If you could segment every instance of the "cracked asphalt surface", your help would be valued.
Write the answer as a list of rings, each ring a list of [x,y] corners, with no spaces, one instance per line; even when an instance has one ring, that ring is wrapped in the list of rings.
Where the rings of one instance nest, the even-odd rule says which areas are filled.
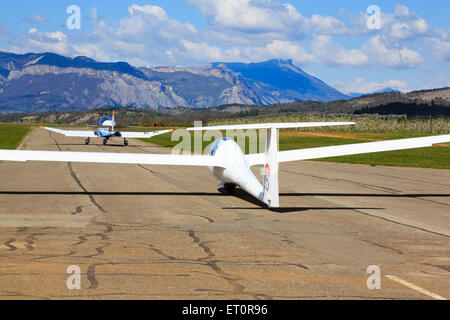
[[[298,162],[280,165],[280,187],[282,208],[275,210],[262,209],[257,202],[239,190],[234,197],[218,192],[215,179],[206,168],[130,165],[31,162],[25,163],[2,162],[0,169],[0,299],[431,299],[425,295],[388,279],[385,275],[394,275],[443,297],[450,298],[450,170],[381,167],[313,162]],[[87,147],[81,139],[65,137],[36,128],[24,141],[24,149],[34,150],[150,153],[169,153],[167,149],[132,140],[129,147],[121,147],[121,139],[103,147],[100,138]],[[70,290],[66,288],[67,268],[75,264],[81,268],[81,290]],[[370,264],[381,267],[381,290],[368,290],[366,283],[369,275],[365,272]]]

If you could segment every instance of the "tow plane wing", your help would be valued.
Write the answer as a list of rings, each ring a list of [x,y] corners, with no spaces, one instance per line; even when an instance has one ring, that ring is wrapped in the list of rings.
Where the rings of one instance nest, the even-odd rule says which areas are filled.
[[[68,130],[64,130],[46,127],[41,127],[41,128],[60,134],[64,135],[68,137],[77,137],[94,138],[100,135],[95,131]],[[162,131],[144,132],[118,132],[118,136],[125,138],[150,138],[159,135],[171,132],[174,130],[160,130]]]
[[[97,131],[91,131],[71,130],[64,130],[46,127],[41,127],[41,128],[60,134],[70,137],[78,137],[93,138],[98,137],[98,134],[95,132]]]
[[[159,135],[171,132],[174,130],[160,130],[162,131],[144,132],[120,132],[121,137],[124,138],[150,138]]]

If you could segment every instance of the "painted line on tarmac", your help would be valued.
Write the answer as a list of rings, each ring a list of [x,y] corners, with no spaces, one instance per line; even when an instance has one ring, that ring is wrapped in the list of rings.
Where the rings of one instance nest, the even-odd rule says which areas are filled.
[[[447,299],[439,295],[433,293],[427,290],[413,284],[397,277],[392,275],[386,275],[387,278],[394,281],[399,283],[409,288],[419,292],[432,298],[438,300],[447,300]]]

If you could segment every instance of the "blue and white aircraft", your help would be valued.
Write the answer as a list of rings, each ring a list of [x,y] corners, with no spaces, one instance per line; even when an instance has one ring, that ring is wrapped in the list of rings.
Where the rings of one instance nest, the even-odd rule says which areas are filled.
[[[114,131],[117,124],[115,120],[115,112],[113,111],[112,117],[104,117],[100,118],[98,123],[100,127],[94,131],[85,131],[67,130],[63,130],[45,127],[40,127],[47,130],[61,134],[70,137],[82,137],[86,138],[85,143],[87,146],[90,142],[90,138],[98,137],[103,138],[103,144],[106,145],[109,139],[115,137],[124,139],[124,145],[127,146],[128,142],[127,138],[148,138],[174,131],[172,130],[166,130],[150,132],[124,132]]]
[[[279,208],[278,167],[279,163],[285,162],[317,159],[330,157],[428,147],[437,144],[450,142],[450,134],[444,135],[353,144],[283,151],[279,151],[278,140],[278,130],[284,128],[293,128],[344,125],[351,125],[355,123],[334,122],[320,123],[273,123],[191,128],[187,130],[237,130],[260,129],[267,130],[267,135],[265,152],[245,155],[241,148],[234,140],[225,138],[219,139],[214,142],[207,155],[148,154],[118,153],[64,152],[47,151],[0,150],[0,160],[9,161],[44,161],[67,162],[129,164],[154,165],[198,166],[209,167],[211,172],[227,189],[232,191],[235,186],[239,187],[271,208]],[[262,184],[251,170],[251,166],[264,165]]]

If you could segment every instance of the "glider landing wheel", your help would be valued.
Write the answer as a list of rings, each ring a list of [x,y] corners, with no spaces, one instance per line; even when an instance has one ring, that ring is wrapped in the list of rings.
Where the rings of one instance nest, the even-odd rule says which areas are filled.
[[[128,140],[124,139],[124,145],[127,146],[128,146]]]
[[[85,140],[85,144],[88,145],[89,145],[90,141],[90,138],[88,138]]]
[[[109,139],[104,138],[103,141],[103,145],[106,145],[108,140]]]
[[[225,183],[224,186],[225,189],[228,194],[233,195],[235,192],[236,185],[231,183]]]

